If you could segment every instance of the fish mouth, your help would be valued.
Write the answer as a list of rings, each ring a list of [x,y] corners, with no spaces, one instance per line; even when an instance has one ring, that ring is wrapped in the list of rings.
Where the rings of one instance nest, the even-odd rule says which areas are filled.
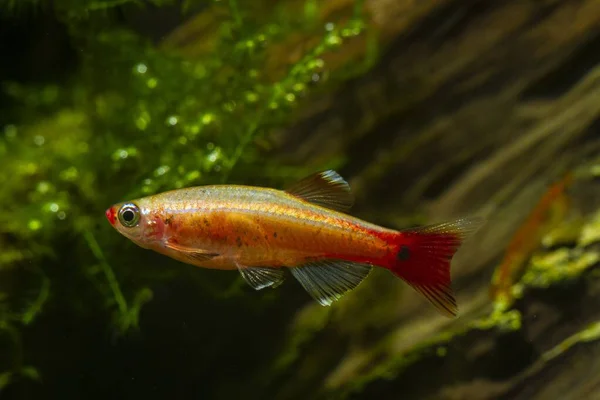
[[[108,208],[105,212],[105,214],[109,222],[114,226],[116,222],[116,213],[114,205],[113,207]]]

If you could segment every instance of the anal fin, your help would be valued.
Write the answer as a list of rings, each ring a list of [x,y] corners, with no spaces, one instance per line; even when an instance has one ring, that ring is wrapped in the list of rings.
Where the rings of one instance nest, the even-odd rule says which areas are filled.
[[[372,265],[356,263],[342,260],[323,260],[319,261],[313,261],[301,266],[290,268],[291,272],[309,294],[320,304],[324,306],[329,306],[335,301],[340,299],[343,295],[357,287],[368,275],[372,269]]]
[[[284,272],[281,268],[265,267],[247,267],[237,264],[239,272],[243,278],[250,286],[256,290],[260,290],[268,287],[275,288],[283,282],[284,278]]]

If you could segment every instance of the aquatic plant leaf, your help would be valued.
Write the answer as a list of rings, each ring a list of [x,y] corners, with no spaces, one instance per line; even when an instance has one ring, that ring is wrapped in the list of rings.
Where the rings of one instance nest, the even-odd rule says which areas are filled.
[[[31,366],[26,366],[21,369],[21,375],[35,381],[39,381],[40,379],[40,374],[38,370],[35,367]]]
[[[1,373],[0,374],[0,389],[2,389],[9,385],[10,384],[13,378],[13,373],[9,371]]]
[[[338,211],[346,211],[350,209],[354,203],[354,197],[348,184],[338,173],[332,170],[327,170],[309,176],[299,181],[286,190],[286,192],[314,204]]]
[[[339,300],[344,294],[358,286],[368,275],[372,269],[372,265],[356,263],[340,260],[326,260],[311,262],[299,267],[290,268],[292,273],[310,295],[322,305],[327,306],[331,305],[334,301]]]
[[[241,275],[250,286],[256,290],[260,290],[267,287],[276,288],[284,281],[284,272],[281,268],[259,267],[246,267],[238,264],[238,269]]]

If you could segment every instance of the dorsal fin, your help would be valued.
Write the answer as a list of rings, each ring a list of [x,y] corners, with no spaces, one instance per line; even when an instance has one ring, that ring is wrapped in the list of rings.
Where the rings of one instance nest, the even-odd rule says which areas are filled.
[[[311,203],[331,209],[344,212],[350,209],[354,202],[354,197],[348,184],[338,173],[332,170],[325,171],[313,174],[299,181],[286,190],[286,192]]]

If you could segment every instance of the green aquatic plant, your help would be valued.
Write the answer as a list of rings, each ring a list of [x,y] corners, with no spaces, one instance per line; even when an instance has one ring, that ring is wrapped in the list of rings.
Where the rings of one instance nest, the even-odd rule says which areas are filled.
[[[180,274],[176,269],[154,267],[149,260],[141,260],[129,243],[113,233],[104,219],[104,209],[116,202],[183,186],[245,180],[282,182],[283,178],[277,171],[284,166],[262,159],[261,152],[268,148],[269,132],[290,122],[298,106],[323,84],[325,77],[344,79],[361,70],[355,66],[330,71],[322,56],[344,45],[345,41],[362,34],[365,29],[360,1],[341,24],[319,20],[317,1],[303,1],[303,19],[277,7],[254,22],[248,15],[266,6],[259,1],[250,8],[236,1],[214,2],[204,13],[224,15],[205,41],[211,50],[192,56],[166,41],[158,46],[114,21],[103,11],[139,1],[53,1],[53,11],[67,25],[72,41],[82,48],[78,68],[67,83],[41,86],[2,82],[3,91],[12,98],[12,107],[1,115],[0,158],[5,172],[0,177],[0,328],[12,338],[10,347],[20,348],[19,329],[34,322],[50,301],[69,305],[76,313],[111,312],[118,332],[123,333],[138,326],[140,308],[153,298],[152,283]],[[279,74],[267,68],[271,47],[299,32],[319,38]],[[240,294],[238,279],[233,282],[202,282],[199,287],[213,297]],[[32,377],[38,376],[20,360],[2,367],[8,372],[0,376],[0,385],[19,373]],[[197,4],[189,0],[183,4],[183,11],[194,8]],[[44,7],[45,1],[31,1],[28,5]],[[9,2],[6,9],[26,6]],[[158,6],[175,2],[153,1]],[[26,289],[16,282],[27,282]],[[306,171],[296,170],[298,177]]]

